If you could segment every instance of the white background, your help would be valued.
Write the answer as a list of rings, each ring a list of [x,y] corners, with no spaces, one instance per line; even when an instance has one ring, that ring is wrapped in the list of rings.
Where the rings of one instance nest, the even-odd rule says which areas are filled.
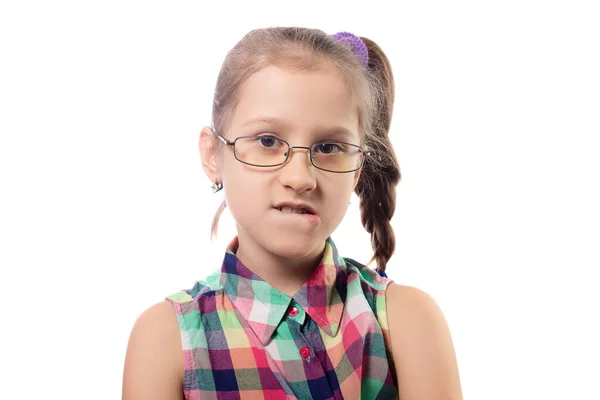
[[[465,399],[600,399],[599,282],[596,273],[600,265],[599,161],[600,107],[600,15],[595,1],[406,1],[395,4],[371,0],[358,5],[347,1],[255,2],[147,1],[2,2],[0,9],[0,244],[2,328],[0,398],[119,399],[128,335],[138,314],[167,295],[188,287],[219,266],[224,247],[234,233],[231,218],[225,213],[218,241],[210,243],[210,222],[222,195],[213,196],[200,165],[197,143],[200,128],[210,123],[212,92],[224,54],[251,28],[281,25],[317,27],[327,32],[349,31],[379,42],[391,60],[396,78],[397,98],[391,134],[403,172],[394,224],[398,245],[387,271],[396,282],[420,287],[436,299],[446,315],[454,339]],[[343,255],[365,261],[371,256],[369,238],[360,225],[356,198],[344,222],[333,236]]]

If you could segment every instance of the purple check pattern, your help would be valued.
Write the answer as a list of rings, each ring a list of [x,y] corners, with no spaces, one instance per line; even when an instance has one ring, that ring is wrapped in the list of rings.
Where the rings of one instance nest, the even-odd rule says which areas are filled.
[[[226,399],[396,399],[398,394],[395,383],[395,373],[390,347],[385,300],[385,291],[390,279],[351,259],[340,257],[331,238],[327,239],[321,262],[301,289],[291,297],[277,290],[242,264],[235,255],[239,241],[235,237],[227,249],[221,269],[188,289],[167,296],[175,308],[180,329],[184,358],[184,395],[187,400]]]

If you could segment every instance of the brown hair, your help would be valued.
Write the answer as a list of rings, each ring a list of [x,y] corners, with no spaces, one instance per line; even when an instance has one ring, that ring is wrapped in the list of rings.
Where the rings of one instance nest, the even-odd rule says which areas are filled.
[[[335,66],[345,80],[349,88],[359,101],[359,127],[364,149],[368,153],[355,192],[360,199],[361,222],[370,235],[374,254],[369,263],[375,260],[378,271],[384,271],[395,249],[395,237],[390,221],[394,214],[396,201],[396,187],[401,177],[398,161],[388,136],[394,103],[394,81],[389,61],[379,46],[368,38],[360,37],[368,48],[369,60],[367,68],[363,67],[348,46],[332,38],[321,30],[293,27],[278,27],[252,30],[241,39],[226,56],[217,80],[213,103],[212,120],[214,130],[222,134],[227,131],[229,120],[236,106],[241,86],[254,73],[268,65],[275,65],[302,70],[313,70],[325,64]],[[220,216],[227,204],[223,201],[214,217],[211,229],[215,237]]]

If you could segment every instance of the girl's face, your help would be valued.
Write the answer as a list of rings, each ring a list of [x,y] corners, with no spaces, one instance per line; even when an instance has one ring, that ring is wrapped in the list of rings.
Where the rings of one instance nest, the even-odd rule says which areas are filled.
[[[308,149],[291,149],[291,155],[286,164],[276,167],[258,167],[247,165],[236,160],[232,147],[223,145],[216,158],[213,171],[207,170],[211,179],[223,183],[227,205],[237,225],[240,243],[260,247],[277,256],[287,258],[303,258],[321,250],[325,240],[341,222],[347,210],[351,194],[358,180],[360,171],[345,173],[334,173],[320,170],[310,164]],[[301,72],[269,66],[254,74],[242,85],[239,101],[229,122],[228,131],[222,135],[233,142],[237,137],[263,135],[275,136],[286,141],[292,146],[310,146],[321,141],[332,140],[360,145],[359,126],[357,105],[343,80],[333,68]],[[287,202],[311,207],[315,215],[290,214],[278,209],[279,204]]]

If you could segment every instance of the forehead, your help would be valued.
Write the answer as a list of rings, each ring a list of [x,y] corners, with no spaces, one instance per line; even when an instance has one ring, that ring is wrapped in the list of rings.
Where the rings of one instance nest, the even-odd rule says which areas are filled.
[[[299,71],[270,65],[251,75],[242,86],[236,107],[230,125],[233,129],[253,125],[271,123],[278,121],[287,131],[310,132],[340,128],[358,136],[358,109],[357,102],[346,82],[334,68],[325,66],[309,71]]]

